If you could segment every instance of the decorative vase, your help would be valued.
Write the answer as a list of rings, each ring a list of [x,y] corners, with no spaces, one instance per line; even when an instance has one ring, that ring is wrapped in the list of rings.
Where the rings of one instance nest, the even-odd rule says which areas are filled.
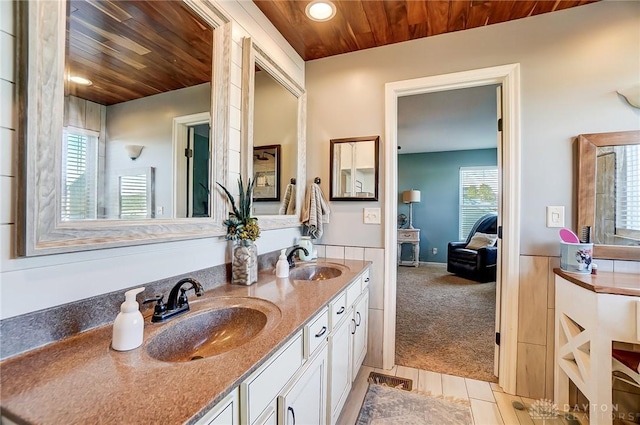
[[[243,285],[250,285],[258,281],[258,276],[257,249],[253,241],[247,240],[238,240],[234,242],[232,258],[232,284]]]

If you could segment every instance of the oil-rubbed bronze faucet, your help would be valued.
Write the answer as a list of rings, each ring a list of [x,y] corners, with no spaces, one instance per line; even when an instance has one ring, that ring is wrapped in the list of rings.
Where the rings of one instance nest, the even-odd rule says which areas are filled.
[[[202,285],[196,280],[192,278],[183,278],[174,285],[169,294],[166,305],[163,300],[164,296],[162,293],[150,299],[144,300],[143,303],[156,302],[151,322],[162,322],[172,317],[189,311],[188,299],[186,293],[189,290],[193,289],[198,297],[202,296],[204,292]],[[181,287],[186,283],[191,283],[191,287],[187,288]]]
[[[309,255],[309,253],[307,249],[301,246],[294,246],[287,256],[287,259],[289,266],[290,269],[295,267],[295,264],[293,258],[294,255],[298,250],[302,250],[305,254],[305,255]]]

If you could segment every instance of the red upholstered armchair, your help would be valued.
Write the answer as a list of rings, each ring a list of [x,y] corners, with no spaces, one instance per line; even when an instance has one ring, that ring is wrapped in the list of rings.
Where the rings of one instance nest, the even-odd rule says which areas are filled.
[[[488,234],[497,235],[497,214],[491,213],[483,216],[475,223],[466,240],[461,242],[451,242],[448,244],[447,263],[447,271],[468,279],[483,283],[488,282],[495,281],[496,277],[497,247],[497,243],[477,249],[466,249],[467,245],[471,242],[472,237],[478,232]]]

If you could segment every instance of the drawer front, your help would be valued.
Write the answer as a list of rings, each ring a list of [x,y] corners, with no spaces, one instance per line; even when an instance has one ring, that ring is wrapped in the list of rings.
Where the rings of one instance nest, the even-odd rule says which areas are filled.
[[[331,302],[329,310],[331,319],[330,328],[331,332],[335,328],[342,319],[347,316],[347,310],[346,297],[347,299],[346,291],[343,291],[340,296]]]
[[[267,366],[256,373],[241,385],[246,395],[247,411],[248,417],[246,422],[252,424],[272,402],[287,382],[296,372],[303,363],[303,338],[302,333],[298,333],[292,342],[278,354],[275,357]]]
[[[363,273],[361,279],[362,277],[362,291],[364,291],[369,285],[371,279],[370,278],[370,268],[367,268]]]
[[[398,234],[398,241],[401,242],[408,242],[417,241],[419,240],[418,233],[416,232],[403,231],[399,231]]]
[[[347,297],[346,301],[347,303],[347,309],[349,309],[354,303],[361,293],[362,276],[361,276],[356,279],[354,283],[349,286],[346,291]]]
[[[328,309],[326,308],[307,325],[305,327],[306,342],[305,345],[306,350],[305,359],[311,357],[316,350],[322,343],[327,341],[328,335],[330,331],[329,328],[329,316]]]

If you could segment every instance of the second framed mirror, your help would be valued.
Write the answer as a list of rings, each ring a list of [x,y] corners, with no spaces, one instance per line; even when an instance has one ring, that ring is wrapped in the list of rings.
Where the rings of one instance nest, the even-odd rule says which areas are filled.
[[[338,139],[331,139],[330,144],[330,201],[378,201],[379,159],[379,136],[370,136],[368,137],[361,137]]]
[[[243,44],[243,143],[246,154],[243,155],[242,168],[243,177],[250,177],[256,180],[254,193],[253,214],[260,218],[261,228],[270,228],[291,227],[299,224],[298,214],[304,187],[304,183],[305,121],[305,91],[294,81],[249,38],[245,38]]]

